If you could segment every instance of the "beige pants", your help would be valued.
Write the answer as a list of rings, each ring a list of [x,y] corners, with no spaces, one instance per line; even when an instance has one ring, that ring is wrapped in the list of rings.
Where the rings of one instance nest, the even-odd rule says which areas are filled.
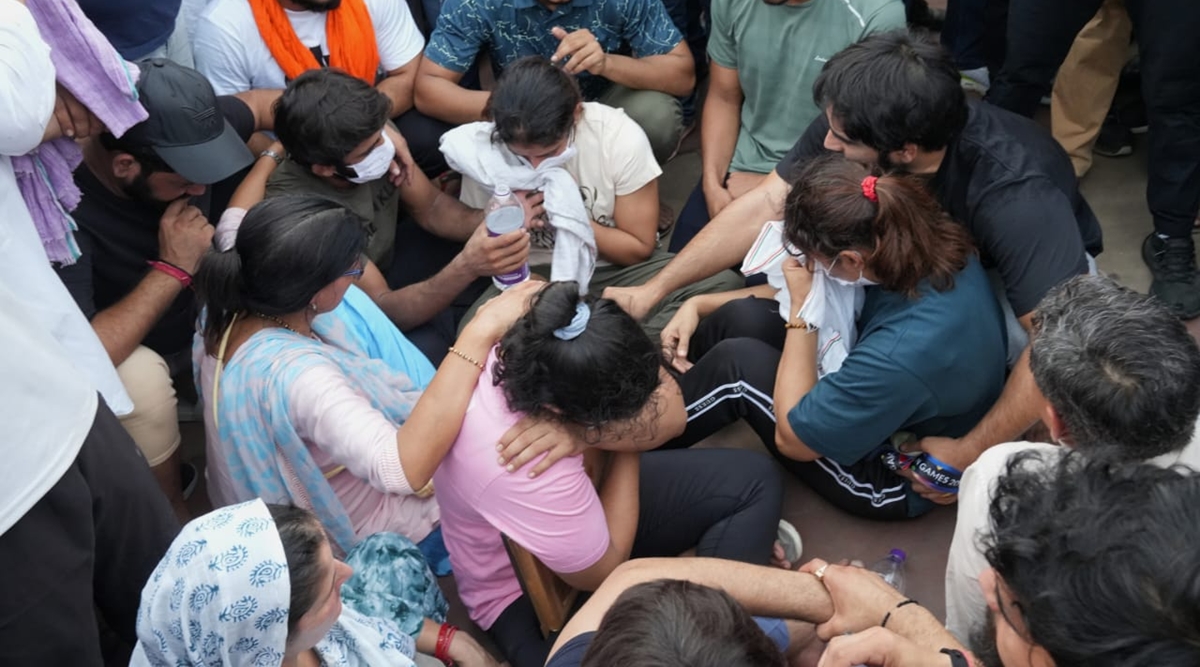
[[[150,466],[154,467],[166,461],[178,448],[182,440],[178,424],[176,395],[168,365],[162,357],[147,347],[139,346],[116,370],[134,405],[133,411],[119,420],[140,449]]]
[[[1123,0],[1105,0],[1097,14],[1080,32],[1060,69],[1052,92],[1051,121],[1053,135],[1070,156],[1076,175],[1081,178],[1092,166],[1092,147],[1115,95],[1121,70],[1127,61],[1132,25]]]

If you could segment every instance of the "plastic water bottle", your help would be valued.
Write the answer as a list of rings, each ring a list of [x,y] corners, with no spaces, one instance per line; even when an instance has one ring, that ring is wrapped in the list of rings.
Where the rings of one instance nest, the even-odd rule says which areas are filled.
[[[521,229],[524,225],[525,211],[519,200],[512,194],[507,185],[499,184],[494,187],[493,194],[485,206],[485,223],[489,236],[494,237]],[[528,264],[524,263],[519,269],[512,272],[494,276],[492,281],[498,289],[503,290],[528,279],[530,274]]]
[[[906,553],[900,549],[892,549],[886,557],[873,564],[869,569],[879,575],[890,585],[902,593],[905,593],[905,565],[907,557]]]

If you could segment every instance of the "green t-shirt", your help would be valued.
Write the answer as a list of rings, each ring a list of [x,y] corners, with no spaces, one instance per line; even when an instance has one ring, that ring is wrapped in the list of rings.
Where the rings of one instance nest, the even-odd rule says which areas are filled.
[[[399,190],[385,177],[366,184],[356,185],[344,189],[338,188],[314,174],[309,169],[287,159],[270,176],[265,193],[267,197],[289,194],[305,194],[318,195],[334,200],[369,221],[367,228],[368,238],[367,256],[382,270],[386,271],[392,261],[400,203]]]
[[[744,96],[737,142],[730,171],[769,173],[820,112],[812,100],[812,85],[824,64],[830,57],[869,33],[905,27],[905,15],[902,0],[811,0],[799,5],[770,5],[762,0],[714,0],[711,9],[711,33],[708,45],[709,56],[717,65],[736,70]]]

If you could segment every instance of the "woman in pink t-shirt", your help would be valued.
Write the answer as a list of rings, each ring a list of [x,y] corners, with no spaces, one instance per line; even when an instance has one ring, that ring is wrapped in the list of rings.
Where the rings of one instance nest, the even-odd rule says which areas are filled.
[[[575,588],[593,591],[618,564],[634,557],[673,556],[693,547],[698,555],[766,564],[771,557],[780,517],[782,487],[774,464],[761,454],[738,450],[643,451],[656,447],[682,431],[686,417],[679,388],[662,366],[661,353],[636,322],[611,300],[579,295],[576,282],[550,283],[534,300],[529,312],[513,325],[490,355],[470,402],[457,439],[435,475],[444,533],[460,594],[473,619],[490,634],[514,667],[544,665],[551,643],[542,637],[532,605],[522,592],[502,540],[502,534],[528,550]],[[497,442],[524,417],[526,426],[540,424],[613,452],[599,489],[592,485],[581,456],[561,459],[539,475],[513,474],[497,462]]]

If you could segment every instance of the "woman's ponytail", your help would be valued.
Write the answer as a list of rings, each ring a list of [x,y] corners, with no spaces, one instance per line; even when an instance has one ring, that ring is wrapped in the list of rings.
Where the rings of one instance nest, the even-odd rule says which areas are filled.
[[[955,275],[964,268],[974,248],[971,237],[964,227],[951,219],[921,182],[908,175],[889,174],[879,177],[874,186],[878,210],[872,225],[875,249],[869,260],[869,266],[883,284],[894,290],[914,296],[921,281],[926,279],[935,290],[944,291],[953,288]]]
[[[232,322],[234,315],[244,309],[244,304],[241,273],[241,259],[235,246],[224,252],[211,248],[203,258],[194,277],[194,286],[198,305],[206,311],[202,334],[208,354],[216,354],[221,336]]]

